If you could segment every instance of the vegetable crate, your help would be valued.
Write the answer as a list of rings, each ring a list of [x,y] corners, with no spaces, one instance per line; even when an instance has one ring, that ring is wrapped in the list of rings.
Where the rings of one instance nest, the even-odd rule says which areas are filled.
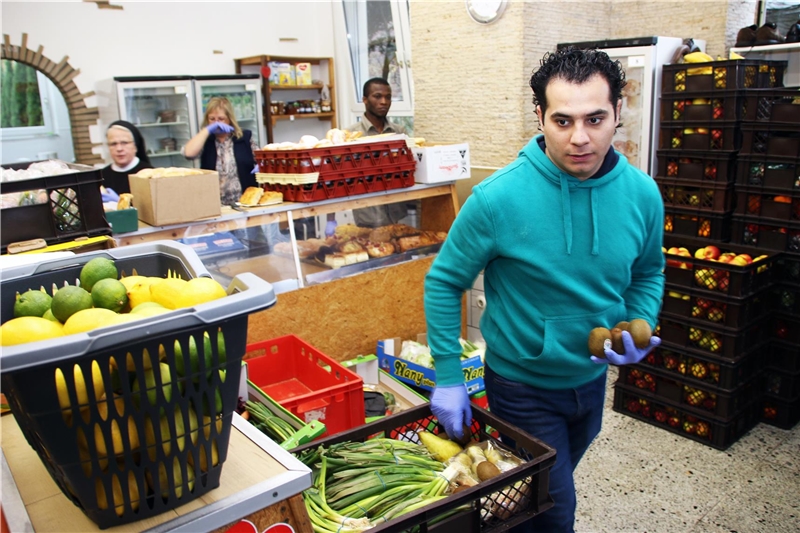
[[[739,150],[742,141],[738,121],[724,120],[726,121],[662,121],[660,127],[660,149],[669,149],[685,151],[724,152]]]
[[[800,345],[800,317],[797,315],[792,315],[776,312],[774,312],[770,322],[773,328],[772,332],[772,338],[797,345]]]
[[[363,379],[357,374],[294,335],[285,336],[248,345],[245,357],[249,378],[257,387],[300,419],[307,423],[319,419],[327,428],[325,435],[330,436],[364,424],[365,416],[363,389]]]
[[[365,168],[350,170],[345,170],[327,175],[324,179],[321,174],[317,181],[302,184],[268,183],[262,177],[258,178],[265,190],[281,192],[284,196],[284,201],[307,202],[312,202],[330,199],[410,187],[414,185],[414,171],[416,167],[416,163],[412,161],[378,168]]]
[[[733,184],[724,182],[719,183],[713,182],[691,181],[681,179],[657,177],[655,179],[661,192],[664,205],[673,207],[686,208],[702,212],[713,212],[723,214],[729,213],[733,207]]]
[[[665,346],[673,346],[693,352],[696,351],[704,355],[717,357],[728,362],[734,362],[739,360],[767,339],[771,323],[769,319],[760,321],[739,329],[732,329],[706,323],[696,323],[692,320],[682,319],[674,319],[662,314],[659,319],[658,332]]]
[[[786,191],[791,190],[800,191],[800,156],[794,157],[770,156],[763,155],[741,155],[737,160],[736,185],[753,186],[759,186]]]
[[[797,157],[800,152],[800,124],[760,123],[756,122],[752,123],[743,122],[741,126],[742,134],[741,155],[762,155],[784,157]]]
[[[662,94],[685,93],[704,93],[707,98],[736,89],[770,88],[781,87],[784,73],[787,66],[787,61],[745,60],[725,60],[703,63],[685,63],[662,66]]]
[[[683,180],[701,181],[707,183],[712,182],[722,184],[734,181],[736,167],[736,152],[716,152],[705,154],[699,154],[692,152],[683,152],[670,149],[671,150],[658,150],[658,176]]]
[[[3,348],[2,387],[21,430],[63,493],[102,529],[151,517],[189,502],[217,487],[227,454],[232,415],[237,402],[241,360],[245,350],[248,314],[275,305],[275,296],[270,284],[247,272],[235,277],[227,289],[228,296],[195,307],[183,308],[149,318],[59,338]],[[112,258],[121,272],[135,269],[140,275],[166,277],[169,272],[185,279],[209,275],[196,255],[188,246],[166,241],[113,249],[4,270],[2,284],[2,317],[11,317],[15,293],[42,286],[74,284],[83,264],[95,257]]]
[[[85,165],[69,164],[70,168],[79,171],[73,173],[0,183],[0,194],[19,193],[31,195],[31,204],[0,209],[0,224],[3,229],[0,233],[1,253],[5,254],[10,243],[42,238],[50,245],[70,241],[80,237],[93,237],[103,235],[111,235],[111,229],[106,221],[99,186],[103,183],[100,170]],[[27,168],[31,162],[3,165],[3,168],[18,170]],[[41,197],[41,203],[33,203],[37,197]]]
[[[800,400],[800,372],[792,374],[788,374],[776,369],[769,368],[764,371],[763,378],[763,389],[765,393],[785,401],[791,402]]]
[[[731,236],[731,242],[758,248],[765,251],[784,251],[794,253],[800,253],[800,222],[791,222],[765,218],[738,215],[734,215],[732,219]]]
[[[748,405],[728,419],[723,419],[708,415],[697,415],[641,389],[619,383],[615,384],[613,410],[667,430],[673,433],[702,443],[719,450],[724,450],[728,448],[757,424],[759,420],[761,403],[757,400]]]
[[[800,316],[800,285],[795,285],[787,283],[778,283],[772,290],[772,309],[779,313],[783,313],[795,316]]]
[[[664,233],[692,238],[700,238],[718,241],[727,241],[730,237],[730,225],[731,217],[728,213],[699,212],[695,209],[689,210],[665,206]]]
[[[736,189],[737,201],[734,214],[768,218],[777,221],[800,222],[800,189],[794,190],[767,189],[760,186],[744,185],[737,185]]]
[[[422,531],[445,533],[456,531],[489,533],[503,531],[551,508],[553,504],[548,492],[550,468],[555,464],[556,450],[545,443],[511,425],[484,409],[472,406],[473,419],[469,429],[471,438],[479,442],[488,441],[507,449],[526,462],[478,485],[462,490],[432,504],[370,529],[377,533],[396,533],[408,531],[417,526],[423,526]],[[318,446],[327,446],[347,441],[362,442],[377,434],[402,441],[419,443],[416,429],[425,429],[436,434],[444,434],[444,430],[430,411],[430,404],[424,404],[327,439],[302,446],[291,451],[297,454],[310,453]],[[494,430],[509,439],[508,446],[498,443],[491,435]]]
[[[734,329],[745,328],[750,324],[763,318],[770,310],[771,294],[766,290],[744,297],[733,297],[697,289],[687,289],[683,287],[672,287],[668,285],[662,306],[662,313],[677,318],[690,318],[697,324],[707,323]]]
[[[770,342],[769,356],[767,360],[769,367],[777,369],[787,373],[794,373],[800,371],[800,345],[790,343],[773,338]]]
[[[241,410],[242,400],[240,398],[240,415],[244,411],[248,411],[248,421],[282,447],[288,450],[311,441],[325,433],[326,428],[323,422],[316,420],[305,423],[266,394],[248,379],[247,384],[247,401],[252,403],[260,416],[252,414],[250,407]]]
[[[711,98],[707,92],[664,94],[661,99],[661,121],[696,121],[715,122],[725,120],[741,120],[744,110],[745,100],[743,96],[745,91],[729,90],[713,91]]]
[[[708,259],[700,259],[693,257],[697,249],[709,243],[696,239],[680,239],[665,234],[663,247],[685,247],[692,257],[685,257],[667,253],[667,261],[665,270],[666,280],[672,290],[680,291],[684,288],[704,289],[711,298],[724,294],[729,297],[742,297],[754,294],[771,285],[774,279],[775,263],[778,254],[750,247],[727,244],[719,244],[719,249],[724,253],[748,254],[754,259],[762,255],[767,256],[749,264],[741,266]]]
[[[798,90],[794,89],[772,89],[750,90],[745,92],[745,113],[742,119],[746,121],[769,122],[800,124],[800,108],[797,104]]]
[[[730,391],[742,385],[761,370],[765,356],[770,353],[770,349],[766,343],[754,348],[735,362],[728,362],[712,356],[706,356],[672,347],[660,346],[650,353],[638,364],[644,369],[654,369],[660,371],[663,375],[676,377],[690,384],[715,387],[722,390]]]
[[[761,416],[761,422],[784,429],[792,429],[800,420],[800,398],[788,402],[765,393],[762,399],[761,404],[762,409]]]
[[[785,282],[800,285],[800,255],[782,254],[778,260],[778,270],[777,274],[779,279]]]
[[[735,389],[730,391],[705,385],[700,386],[693,383],[687,383],[680,379],[673,379],[673,376],[668,377],[656,371],[626,365],[620,367],[618,382],[638,389],[645,390],[659,398],[690,412],[705,416],[710,415],[721,418],[730,418],[743,408],[757,400],[761,392],[761,381],[759,374],[751,375],[749,380]]]

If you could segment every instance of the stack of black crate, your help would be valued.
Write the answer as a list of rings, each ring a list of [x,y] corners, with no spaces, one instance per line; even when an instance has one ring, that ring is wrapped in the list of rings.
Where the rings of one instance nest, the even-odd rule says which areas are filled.
[[[800,87],[748,91],[742,126],[743,140],[738,160],[735,187],[737,202],[733,217],[731,241],[769,251],[782,252],[772,294],[771,353],[764,371],[761,421],[783,428],[790,428],[800,421]]]
[[[769,297],[778,254],[753,247],[730,244],[730,232],[737,201],[734,189],[747,90],[780,85],[786,63],[763,61],[720,61],[712,63],[664,65],[657,181],[665,205],[664,244],[667,257],[666,286],[657,333],[663,344],[639,364],[621,367],[614,400],[614,409],[721,450],[728,447],[757,423],[761,411],[762,371],[768,347]]]

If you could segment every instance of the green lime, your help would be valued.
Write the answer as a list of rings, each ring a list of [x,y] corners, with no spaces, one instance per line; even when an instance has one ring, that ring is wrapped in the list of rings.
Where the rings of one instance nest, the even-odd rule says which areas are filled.
[[[52,309],[48,309],[44,314],[42,318],[53,321],[58,322],[58,321],[55,317],[52,311]]]
[[[51,309],[55,318],[63,324],[76,312],[93,307],[93,301],[89,292],[80,287],[69,285],[58,290],[52,298]]]
[[[113,260],[101,257],[96,257],[84,264],[81,270],[79,278],[81,287],[90,292],[92,291],[95,284],[100,280],[109,278],[118,279],[118,274],[117,269]]]
[[[18,296],[14,304],[13,314],[15,318],[25,316],[43,317],[44,313],[50,309],[52,298],[51,296],[40,290],[31,289]]]
[[[114,278],[105,278],[96,282],[91,292],[91,296],[95,307],[107,309],[118,313],[125,307],[128,302],[127,290],[124,284]]]

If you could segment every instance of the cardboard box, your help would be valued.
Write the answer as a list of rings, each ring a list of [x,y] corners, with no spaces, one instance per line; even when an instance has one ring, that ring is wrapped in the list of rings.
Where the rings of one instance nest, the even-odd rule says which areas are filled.
[[[152,179],[143,178],[130,174],[129,181],[131,192],[134,196],[134,203],[139,212],[139,219],[153,226],[160,226],[193,221],[204,218],[221,216],[219,178],[217,171],[203,170],[202,174],[164,177]]]
[[[428,402],[428,398],[401,382],[387,372],[380,368],[377,356],[373,354],[359,356],[354,359],[341,362],[342,366],[349,368],[361,376],[364,382],[364,390],[385,393],[391,393],[395,398],[395,407],[393,415]],[[370,417],[365,422],[370,422],[383,417]]]
[[[425,390],[433,390],[436,384],[436,375],[435,370],[419,365],[398,357],[402,346],[402,340],[398,338],[379,340],[377,346],[377,352],[380,368],[399,380]],[[468,393],[471,395],[484,390],[484,365],[479,355],[461,362]],[[426,345],[426,334],[419,334],[416,341]]]
[[[417,165],[415,173],[415,181],[419,183],[435,183],[470,178],[470,161],[469,146],[466,142],[461,144],[425,146],[412,148],[416,159]]]
[[[297,63],[294,68],[295,68],[295,80],[297,85],[312,85],[311,63],[304,62],[302,63]]]

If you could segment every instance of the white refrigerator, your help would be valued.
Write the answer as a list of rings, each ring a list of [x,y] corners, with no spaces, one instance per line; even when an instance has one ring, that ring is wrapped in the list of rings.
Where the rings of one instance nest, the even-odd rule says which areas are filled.
[[[617,131],[613,141],[614,148],[626,156],[631,163],[654,178],[657,171],[657,152],[659,139],[660,115],[659,111],[661,90],[662,66],[670,63],[677,50],[683,45],[683,39],[674,37],[641,37],[643,38],[567,43],[559,43],[556,48],[560,49],[569,46],[580,48],[597,48],[607,53],[612,59],[619,60],[625,70],[627,83],[622,92],[623,99],[621,115],[621,126]],[[703,50],[706,42],[694,41]]]

